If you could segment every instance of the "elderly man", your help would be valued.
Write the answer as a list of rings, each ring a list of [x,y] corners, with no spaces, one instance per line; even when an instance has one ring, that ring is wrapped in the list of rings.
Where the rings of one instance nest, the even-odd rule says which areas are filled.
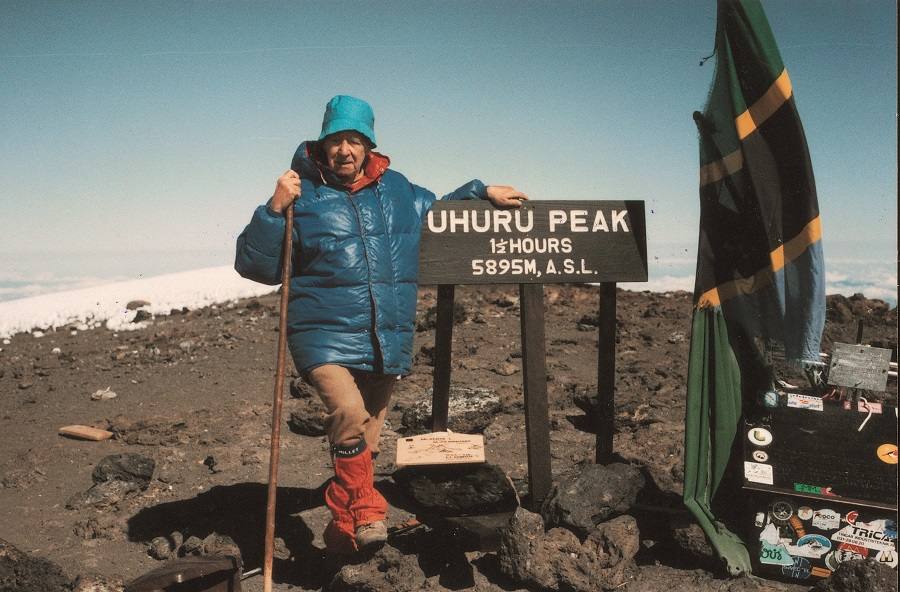
[[[326,429],[331,446],[335,475],[326,489],[325,499],[333,517],[324,534],[330,552],[347,553],[386,541],[386,501],[373,486],[373,464],[390,395],[397,378],[410,372],[417,286],[418,248],[422,223],[436,196],[389,168],[390,158],[375,151],[374,117],[371,107],[361,99],[340,95],[328,102],[319,139],[300,144],[289,170],[279,177],[269,203],[257,208],[248,226],[238,238],[235,268],[244,277],[272,285],[282,281],[280,260],[285,208],[294,207],[294,246],[288,324],[288,343],[297,369],[317,390],[327,410]],[[518,206],[526,196],[510,186],[486,186],[474,179],[442,199],[487,199],[499,207]]]

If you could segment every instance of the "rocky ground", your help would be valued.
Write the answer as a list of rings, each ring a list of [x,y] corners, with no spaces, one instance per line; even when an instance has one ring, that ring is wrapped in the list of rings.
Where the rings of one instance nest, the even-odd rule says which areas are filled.
[[[179,555],[242,554],[245,572],[261,565],[278,298],[274,295],[217,307],[176,311],[150,320],[149,327],[133,331],[63,329],[14,335],[0,352],[0,590],[55,590],[75,589],[109,591]],[[684,407],[691,311],[690,294],[619,291],[614,449],[635,495],[590,533],[556,529],[545,532],[536,515],[520,509],[498,553],[468,549],[454,532],[424,527],[399,530],[385,549],[339,571],[323,558],[321,531],[328,519],[321,492],[331,473],[327,444],[317,423],[319,410],[303,384],[295,383],[286,399],[278,501],[275,590],[465,590],[584,589],[584,574],[602,574],[592,585],[625,590],[807,590],[804,586],[753,579],[723,580],[705,542],[680,506]],[[520,494],[527,490],[518,295],[514,287],[457,288],[458,320],[454,334],[453,385],[490,390],[482,412],[451,430],[484,432],[488,461],[502,470]],[[553,480],[573,478],[593,462],[595,437],[578,403],[597,388],[597,291],[594,287],[549,286],[545,288],[547,365]],[[416,403],[425,399],[432,380],[435,290],[421,289],[414,372],[400,381],[389,414],[375,479],[393,506],[390,527],[402,527],[417,509],[392,477],[396,437],[413,429]],[[828,320],[822,350],[830,351],[832,341],[855,343],[858,319],[864,320],[863,342],[897,351],[897,312],[880,301],[836,296],[828,298]],[[74,423],[113,431],[109,441],[84,441],[58,436],[57,429]],[[514,558],[529,557],[541,567],[524,575]],[[245,579],[243,590],[262,590],[261,576]],[[895,380],[884,400],[897,405]]]

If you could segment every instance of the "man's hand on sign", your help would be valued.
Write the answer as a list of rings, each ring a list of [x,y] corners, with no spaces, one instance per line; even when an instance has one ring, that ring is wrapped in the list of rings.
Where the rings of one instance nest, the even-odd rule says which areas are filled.
[[[519,207],[522,200],[528,200],[528,196],[511,186],[496,185],[486,186],[487,198],[495,207]]]
[[[269,207],[273,210],[279,212],[284,212],[287,207],[296,199],[300,192],[300,177],[294,170],[288,170],[277,179],[275,191],[269,203]]]

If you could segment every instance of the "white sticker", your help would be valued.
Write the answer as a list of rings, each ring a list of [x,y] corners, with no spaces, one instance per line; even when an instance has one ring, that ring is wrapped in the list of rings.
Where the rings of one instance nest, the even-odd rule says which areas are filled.
[[[810,507],[806,506],[801,506],[797,512],[798,517],[802,520],[810,520],[813,516],[813,511]]]
[[[769,458],[767,453],[761,450],[757,450],[753,452],[752,456],[755,461],[762,463],[766,462]]]
[[[871,549],[888,552],[895,552],[896,530],[889,532],[886,520],[877,520],[870,523],[859,522],[845,526],[830,537],[834,541],[843,542]]]
[[[748,482],[757,483],[772,485],[774,481],[773,476],[773,465],[744,461],[744,475]]]
[[[767,446],[772,442],[773,438],[771,432],[764,428],[753,428],[748,433],[748,438],[750,442],[758,446]]]
[[[823,400],[818,397],[789,393],[787,397],[787,407],[819,411],[823,411]]]
[[[814,511],[812,519],[812,526],[821,530],[832,530],[836,529],[840,526],[841,516],[838,512],[830,509],[822,509]]]
[[[897,552],[893,549],[889,550],[882,550],[877,553],[875,557],[876,561],[877,561],[890,567],[893,568],[897,567],[898,563]]]

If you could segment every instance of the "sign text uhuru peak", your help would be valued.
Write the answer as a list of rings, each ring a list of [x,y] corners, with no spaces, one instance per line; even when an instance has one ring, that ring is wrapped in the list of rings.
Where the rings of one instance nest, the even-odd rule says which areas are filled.
[[[473,201],[436,202],[428,215],[423,229],[420,256],[420,283],[551,283],[627,281],[647,281],[643,201],[525,201],[520,208],[498,209],[485,202]]]
[[[433,233],[455,232],[470,233],[502,232],[511,233],[515,232],[526,233],[534,231],[534,209],[525,207],[512,210],[493,209],[478,211],[469,209],[455,210],[440,209],[439,211],[431,210],[427,215],[428,230]],[[626,220],[627,210],[610,210],[611,229],[603,209],[597,209],[591,217],[589,210],[574,210],[552,209],[547,212],[549,232],[629,232]]]

